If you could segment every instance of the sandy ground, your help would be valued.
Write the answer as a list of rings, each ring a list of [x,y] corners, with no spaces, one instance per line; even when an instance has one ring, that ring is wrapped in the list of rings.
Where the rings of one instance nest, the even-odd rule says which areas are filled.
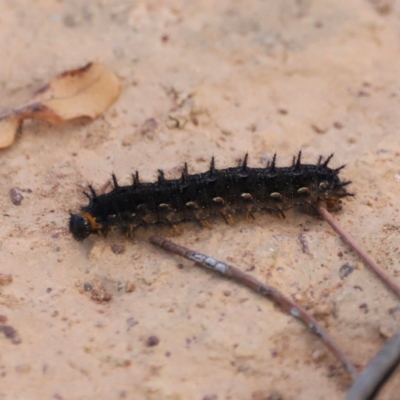
[[[393,1],[339,0],[189,1],[65,0],[0,0],[0,62],[1,106],[3,110],[20,103],[59,72],[97,60],[106,63],[120,78],[124,89],[119,100],[100,118],[92,122],[76,121],[55,127],[37,120],[25,123],[16,143],[0,153],[0,242],[1,273],[12,274],[13,282],[0,288],[0,320],[19,332],[14,341],[0,334],[0,399],[107,399],[192,400],[342,399],[350,383],[339,364],[301,324],[279,311],[272,303],[244,288],[152,247],[146,240],[148,232],[141,232],[133,242],[118,235],[76,243],[67,230],[68,214],[87,202],[81,192],[88,182],[100,188],[114,171],[124,184],[136,168],[145,180],[155,180],[156,170],[163,167],[168,177],[176,177],[184,161],[188,162],[191,173],[205,171],[213,154],[219,167],[232,166],[248,150],[252,166],[263,165],[276,150],[280,165],[286,165],[301,148],[306,161],[315,162],[319,155],[336,154],[333,165],[348,164],[342,175],[353,181],[354,199],[347,201],[337,219],[400,284],[399,216],[400,180],[400,7]],[[212,230],[189,225],[175,241],[230,262],[293,297],[315,314],[360,370],[400,326],[399,302],[356,258],[325,223],[311,216],[292,211],[284,222],[268,215],[258,215],[255,222],[241,221],[231,227],[216,221]],[[397,400],[400,387],[398,376],[379,398]],[[13,205],[8,191],[15,186],[21,189],[24,198],[20,206]],[[304,234],[310,253],[304,253],[298,236]]]

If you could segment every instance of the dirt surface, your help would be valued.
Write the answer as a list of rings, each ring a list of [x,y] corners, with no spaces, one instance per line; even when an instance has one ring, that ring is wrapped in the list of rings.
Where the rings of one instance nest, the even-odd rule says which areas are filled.
[[[20,104],[58,73],[97,60],[106,63],[120,78],[123,88],[121,98],[100,118],[92,122],[79,120],[55,127],[40,121],[25,122],[16,144],[0,153],[0,244],[1,273],[5,274],[0,291],[0,322],[8,327],[0,331],[0,399],[144,399],[193,400],[342,399],[350,382],[340,365],[301,324],[249,290],[156,249],[146,242],[149,232],[140,232],[132,242],[115,233],[106,239],[95,236],[80,244],[73,240],[67,228],[69,213],[87,202],[81,192],[89,182],[100,189],[114,171],[122,182],[128,184],[130,174],[137,168],[144,180],[154,180],[157,168],[164,168],[167,177],[177,177],[185,160],[191,172],[204,172],[213,154],[219,167],[232,166],[248,150],[251,166],[262,166],[277,151],[279,165],[287,165],[300,148],[307,163],[335,152],[334,165],[348,164],[342,175],[353,181],[351,188],[356,194],[336,218],[400,284],[399,216],[400,180],[400,7],[393,1],[306,1],[160,1],[2,0],[0,18],[0,77],[2,110]],[[233,227],[215,221],[211,230],[189,225],[175,241],[231,263],[290,295],[315,314],[360,370],[400,326],[400,304],[321,220],[295,211],[284,221],[260,213],[254,222],[238,221]],[[397,400],[400,389],[398,376],[379,398]],[[17,194],[21,205],[13,204],[9,191]],[[310,252],[302,252],[305,240]]]

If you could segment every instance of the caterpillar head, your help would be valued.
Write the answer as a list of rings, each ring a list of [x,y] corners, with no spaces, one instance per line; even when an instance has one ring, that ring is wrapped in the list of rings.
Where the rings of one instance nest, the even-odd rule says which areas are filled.
[[[70,214],[70,216],[69,229],[75,240],[80,241],[81,241],[88,237],[93,231],[91,224],[88,218],[82,215],[74,214]]]

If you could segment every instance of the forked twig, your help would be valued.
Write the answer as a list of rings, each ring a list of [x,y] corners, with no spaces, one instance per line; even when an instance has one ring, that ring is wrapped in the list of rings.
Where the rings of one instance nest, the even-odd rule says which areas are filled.
[[[366,253],[356,241],[349,236],[331,215],[326,208],[320,206],[318,210],[321,216],[333,229],[349,246],[354,252],[358,254],[361,259],[366,263],[390,289],[400,298],[400,286],[394,282],[388,274]]]
[[[296,303],[290,298],[284,295],[276,289],[259,281],[251,275],[247,274],[232,266],[174,243],[158,236],[153,235],[148,239],[151,243],[158,246],[166,251],[180,256],[190,260],[203,267],[220,273],[225,276],[245,285],[259,293],[269,298],[276,303],[281,306],[282,310],[294,317],[297,318],[316,335],[323,341],[326,346],[342,364],[353,380],[358,377],[358,373],[355,367],[340,348],[330,336],[306,310]]]
[[[389,379],[400,363],[400,333],[392,338],[378,353],[370,362],[349,390],[346,396],[345,400],[372,400],[378,393],[383,384]]]

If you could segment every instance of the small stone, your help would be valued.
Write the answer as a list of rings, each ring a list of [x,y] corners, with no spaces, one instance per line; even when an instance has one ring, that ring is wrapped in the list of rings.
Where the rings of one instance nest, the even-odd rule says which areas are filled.
[[[312,357],[314,361],[318,363],[322,361],[326,356],[326,351],[320,349],[317,349],[312,353]]]
[[[381,324],[379,328],[379,332],[382,337],[386,339],[389,339],[393,337],[397,332],[397,331],[394,325],[393,324],[383,323],[385,324]]]
[[[15,328],[10,325],[6,325],[0,324],[0,333],[3,333],[6,338],[12,341],[13,344],[20,344],[21,342],[18,333]]]
[[[147,338],[146,342],[147,346],[152,347],[153,347],[159,344],[159,338],[156,336],[151,336]]]
[[[125,285],[125,291],[126,293],[130,293],[134,291],[136,288],[135,283],[131,281],[127,281]]]
[[[84,346],[84,350],[86,353],[90,353],[93,349],[94,345],[93,347],[93,344],[89,343],[85,345]]]
[[[369,1],[375,9],[377,13],[381,15],[385,15],[390,14],[393,10],[394,4],[395,4],[394,0],[369,0]]]
[[[317,317],[324,317],[332,314],[334,309],[333,305],[329,304],[318,304],[314,309],[313,315]]]
[[[111,246],[111,249],[114,254],[121,254],[125,252],[125,246],[122,244],[113,243]]]
[[[337,129],[341,129],[343,128],[343,124],[339,122],[334,122],[333,125],[333,127]]]
[[[359,309],[361,310],[365,310],[364,311],[365,314],[369,313],[369,309],[367,303],[361,303],[363,304],[359,305]]]
[[[13,187],[10,191],[9,193],[12,204],[17,205],[15,206],[20,206],[24,197],[21,192],[21,189],[17,187]]]
[[[339,271],[339,276],[341,280],[345,279],[348,276],[354,271],[354,267],[347,263],[346,263],[342,265]]]
[[[297,293],[293,296],[293,298],[296,302],[301,303],[303,300],[303,296],[301,294]]]
[[[270,349],[270,353],[272,358],[277,358],[278,356],[278,351],[275,349]]]

